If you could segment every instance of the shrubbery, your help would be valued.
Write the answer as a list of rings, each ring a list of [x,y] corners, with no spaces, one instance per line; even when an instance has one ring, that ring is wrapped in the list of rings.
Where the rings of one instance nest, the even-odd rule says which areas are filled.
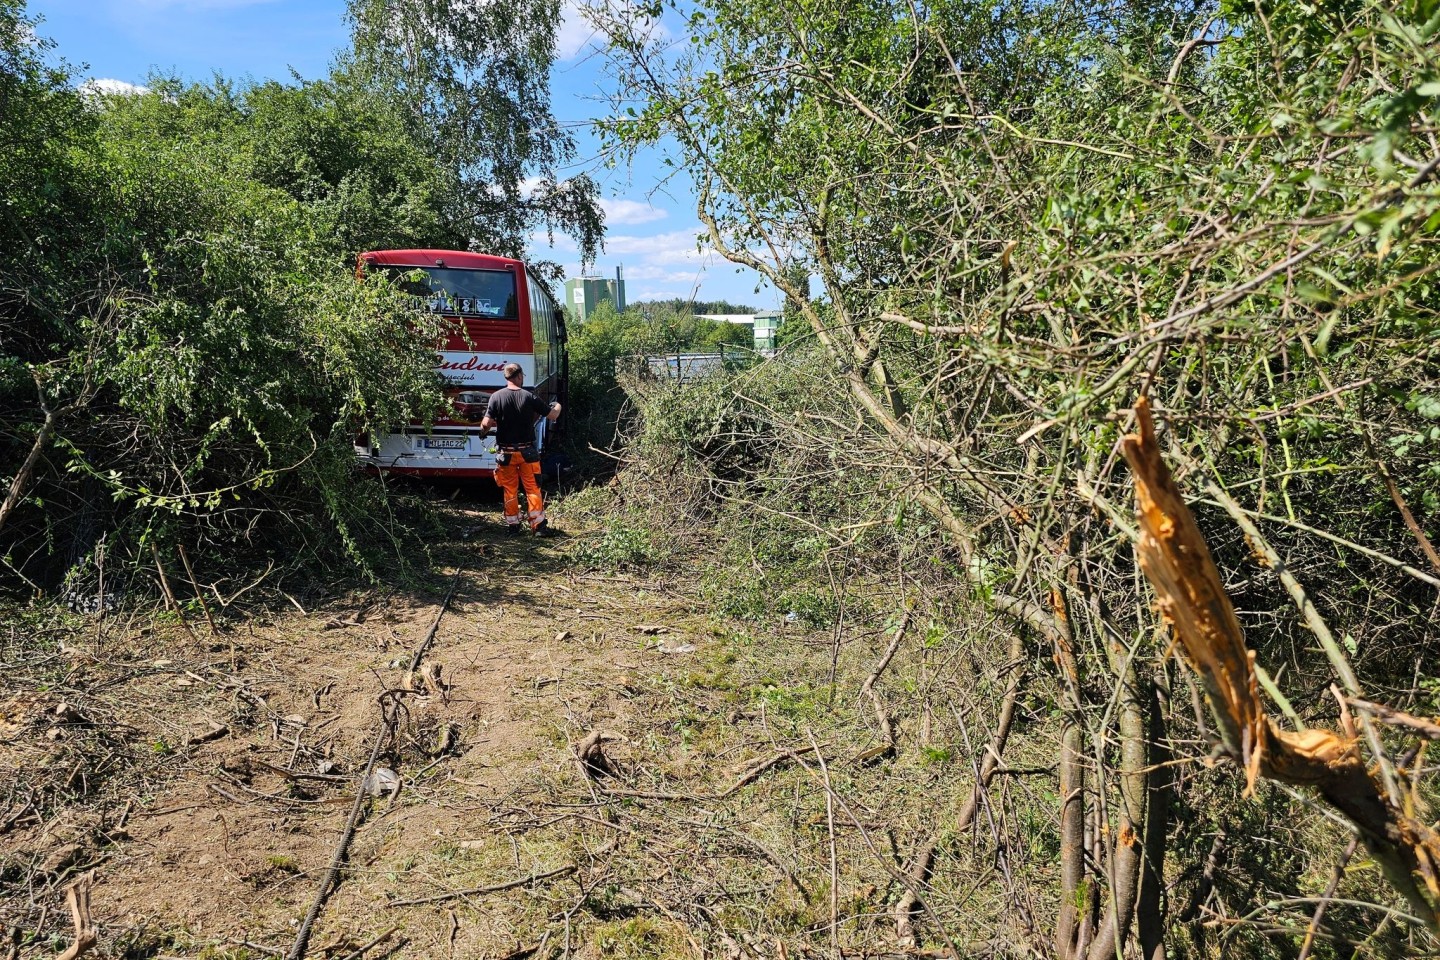
[[[698,317],[695,312],[710,305],[676,301],[656,304],[646,303],[633,304],[624,312],[616,311],[611,303],[603,302],[581,323],[572,321],[569,329],[570,391],[574,428],[581,440],[607,446],[613,441],[624,398],[617,377],[617,362],[650,354],[673,352],[718,352],[723,346],[749,348],[754,340],[749,327]],[[749,310],[736,307],[736,313]]]
[[[460,198],[488,186],[473,182],[480,155],[441,149],[455,129],[430,126],[415,98],[443,98],[448,88],[422,84],[397,95],[380,50],[362,36],[328,80],[201,85],[160,78],[139,95],[107,95],[77,89],[17,0],[0,0],[0,395],[1,454],[10,495],[0,512],[4,559],[13,582],[50,585],[106,543],[113,585],[122,585],[121,569],[152,569],[149,546],[224,549],[232,562],[248,553],[294,565],[317,559],[369,566],[405,558],[383,488],[356,473],[351,447],[354,435],[429,416],[441,401],[432,348],[439,330],[384,283],[356,283],[353,264],[360,250],[407,246],[466,247],[474,240],[506,255],[534,222],[575,231],[590,250],[599,231],[591,184],[580,180],[563,207],[520,203],[500,232],[478,232]],[[567,150],[563,136],[539,152],[518,144],[501,173],[521,178]],[[525,106],[537,123],[549,114],[527,87]],[[531,49],[541,73],[549,67],[541,44]],[[460,56],[439,38],[438,59]],[[483,149],[505,152],[505,144],[491,138]],[[533,25],[542,36],[554,20]]]
[[[1440,932],[1432,853],[1409,853],[1372,824],[1359,826],[1387,882],[1355,860],[1322,920],[1302,895],[1324,888],[1340,850],[1331,825],[1289,787],[1254,783],[1257,745],[1223,744],[1238,765],[1203,765],[1223,714],[1202,709],[1205,670],[1175,667],[1176,643],[1135,560],[1134,488],[1119,447],[1140,395],[1158,412],[1161,452],[1180,480],[1234,602],[1275,722],[1287,728],[1357,728],[1384,807],[1400,821],[1440,790],[1413,736],[1372,730],[1336,698],[1373,695],[1405,710],[1429,710],[1440,534],[1436,245],[1440,232],[1440,6],[1433,2],[1143,2],[823,3],[801,9],[745,0],[684,3],[692,44],[637,41],[618,2],[603,5],[615,61],[634,111],[610,125],[621,151],[674,138],[701,193],[700,215],[725,257],[765,273],[809,329],[802,347],[726,385],[644,405],[626,506],[650,493],[668,530],[732,545],[709,553],[719,596],[737,589],[782,605],[804,579],[840,598],[869,581],[873,596],[951,608],[950,636],[985,676],[1017,669],[1012,636],[1024,641],[1031,703],[1008,743],[1059,763],[1044,799],[993,789],[994,818],[1035,824],[1036,837],[980,830],[943,868],[967,899],[927,934],[1091,960],[1109,956],[1318,955],[1349,943],[1376,957],[1434,950],[1429,932],[1396,922],[1396,905]],[[923,731],[935,710],[972,718],[989,707],[960,679],[906,705]],[[1005,905],[1036,904],[1034,917],[968,908],[980,886]],[[827,547],[779,563],[777,545],[819,537]],[[1060,851],[1054,859],[1009,860],[1018,842]],[[933,905],[943,884],[923,866],[913,876]],[[1435,849],[1429,813],[1404,827]],[[965,747],[978,769],[986,755],[983,736]],[[999,861],[1018,869],[985,878]],[[799,279],[821,280],[813,299]]]

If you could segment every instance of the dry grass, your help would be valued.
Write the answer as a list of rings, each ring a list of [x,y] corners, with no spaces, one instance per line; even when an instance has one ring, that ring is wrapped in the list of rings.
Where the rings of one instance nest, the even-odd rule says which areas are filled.
[[[782,942],[792,951],[893,948],[889,907],[902,888],[896,875],[907,850],[942,827],[970,780],[967,770],[990,723],[1001,683],[959,643],[913,643],[921,652],[876,684],[898,718],[901,752],[893,759],[862,758],[878,736],[871,708],[854,694],[888,636],[873,625],[846,629],[831,676],[832,635],[795,624],[726,621],[693,600],[695,585],[682,568],[647,574],[587,572],[570,559],[598,537],[561,508],[571,541],[511,544],[488,533],[443,545],[446,558],[467,568],[428,660],[443,664],[446,694],[403,697],[406,712],[380,760],[405,782],[396,802],[377,797],[360,825],[345,877],[316,928],[311,955],[338,955],[398,926],[370,955],[499,957],[533,946],[536,955],[614,957],[774,955]],[[104,947],[114,956],[253,956],[287,948],[348,812],[351,782],[380,723],[377,694],[400,684],[410,649],[430,625],[441,594],[377,592],[304,599],[307,616],[281,598],[198,645],[173,623],[110,628],[97,654],[90,621],[70,621],[49,654],[15,642],[6,706],[5,762],[19,773],[10,807],[33,793],[34,812],[18,817],[0,839],[6,888],[0,910],[24,941],[22,956],[41,956],[64,930],[60,888],[78,869],[98,868],[94,907]],[[1015,824],[989,824],[947,847],[933,900],[955,936],[995,936],[995,924],[965,919],[983,902],[985,914],[1000,908],[984,881],[995,868],[996,841],[1015,843]],[[618,776],[592,782],[581,776],[571,746],[595,729],[615,736],[604,748]],[[387,903],[494,885],[573,865],[575,872],[493,893],[393,909]],[[997,799],[1031,789],[1028,772],[997,785]],[[472,528],[477,519],[456,508],[455,530]],[[1014,762],[1044,772],[1048,760],[1035,756]],[[51,723],[62,701],[75,719]],[[285,770],[339,779],[293,779]]]

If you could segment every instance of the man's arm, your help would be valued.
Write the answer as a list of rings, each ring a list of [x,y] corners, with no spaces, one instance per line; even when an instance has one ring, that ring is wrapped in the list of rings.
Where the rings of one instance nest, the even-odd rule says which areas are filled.
[[[558,418],[561,408],[558,402],[547,402],[532,393],[527,400],[526,408],[538,417],[543,417],[552,423]]]
[[[486,411],[480,423],[480,428],[483,433],[495,429],[498,425],[498,421],[495,415],[496,411],[496,394],[492,394],[487,401]]]

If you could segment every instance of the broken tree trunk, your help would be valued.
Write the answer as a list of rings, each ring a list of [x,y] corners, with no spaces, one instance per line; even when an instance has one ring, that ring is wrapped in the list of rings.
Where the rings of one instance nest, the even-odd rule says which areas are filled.
[[[1179,651],[1200,680],[1224,748],[1244,769],[1249,792],[1260,778],[1312,788],[1351,822],[1390,883],[1405,897],[1412,910],[1435,934],[1440,932],[1440,840],[1430,828],[1393,806],[1370,774],[1355,741],[1327,730],[1286,731],[1273,724],[1259,696],[1253,653],[1245,645],[1243,633],[1203,536],[1160,454],[1148,405],[1142,396],[1135,407],[1140,433],[1125,436],[1122,450],[1134,474],[1140,532],[1137,548],[1140,564],[1157,597],[1160,612],[1173,631]]]

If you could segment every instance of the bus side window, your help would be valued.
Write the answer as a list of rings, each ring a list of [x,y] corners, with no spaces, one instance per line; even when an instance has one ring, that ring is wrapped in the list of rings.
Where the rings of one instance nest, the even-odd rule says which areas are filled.
[[[537,383],[545,378],[546,363],[544,357],[545,351],[537,299],[537,292],[538,288],[532,276],[526,276],[532,328],[533,353],[536,370],[535,376]]]

